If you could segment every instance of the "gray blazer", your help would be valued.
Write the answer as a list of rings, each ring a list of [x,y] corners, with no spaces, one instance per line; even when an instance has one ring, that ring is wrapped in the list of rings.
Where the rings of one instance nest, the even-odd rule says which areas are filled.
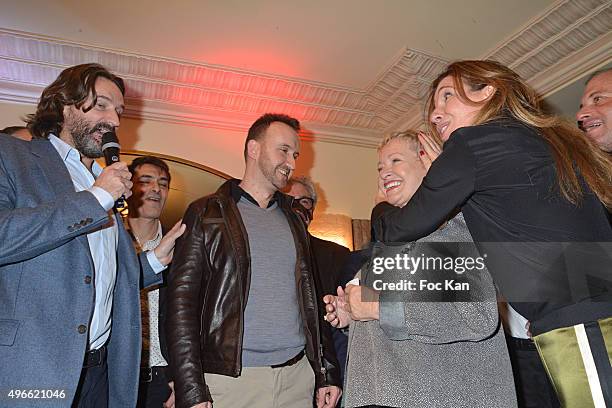
[[[0,134],[0,406],[69,406],[75,394],[88,342],[88,333],[81,326],[88,327],[93,312],[94,298],[93,260],[90,253],[86,234],[107,223],[109,216],[90,192],[75,192],[69,173],[57,152],[48,140],[26,142]],[[120,219],[115,216],[118,227],[117,277],[114,293],[111,335],[108,346],[109,407],[135,407],[137,395],[141,340],[139,293],[141,284],[147,286],[161,281],[149,265],[144,254],[138,258]],[[64,392],[64,398],[18,400],[8,397],[10,389],[29,390],[58,390]]]
[[[356,407],[373,404],[392,407],[431,408],[454,407],[477,408],[513,408],[517,406],[512,372],[503,332],[500,327],[493,283],[487,270],[471,277],[471,290],[480,292],[477,299],[490,299],[482,302],[429,302],[395,301],[388,292],[380,292],[380,321],[355,322],[350,326],[349,347],[345,391],[345,407]],[[417,256],[427,251],[425,242],[472,242],[462,214],[458,214],[443,228],[420,240],[410,250],[410,255]],[[362,282],[371,282],[373,273],[365,267],[362,271]],[[475,246],[467,244],[459,249],[465,251]],[[479,256],[476,252],[460,254],[464,256]]]

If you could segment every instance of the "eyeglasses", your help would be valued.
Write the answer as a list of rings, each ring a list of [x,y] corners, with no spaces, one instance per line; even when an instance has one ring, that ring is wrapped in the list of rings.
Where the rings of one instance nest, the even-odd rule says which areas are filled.
[[[308,210],[312,210],[314,207],[314,201],[312,198],[308,197],[295,197],[294,199],[300,203],[304,208]]]

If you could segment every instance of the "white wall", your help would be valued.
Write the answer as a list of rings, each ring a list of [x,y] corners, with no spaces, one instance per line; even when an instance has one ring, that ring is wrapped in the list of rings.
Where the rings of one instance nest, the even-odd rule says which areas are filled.
[[[377,155],[375,149],[313,141],[303,141],[295,175],[309,175],[317,185],[321,201],[316,211],[328,214],[342,214],[354,218],[369,218],[375,192]],[[167,154],[206,165],[235,177],[241,177],[244,169],[243,150],[246,131],[223,130],[148,120],[140,120],[124,118],[118,133],[123,148]],[[21,117],[34,111],[35,106],[0,102],[0,128],[11,125],[22,125]]]

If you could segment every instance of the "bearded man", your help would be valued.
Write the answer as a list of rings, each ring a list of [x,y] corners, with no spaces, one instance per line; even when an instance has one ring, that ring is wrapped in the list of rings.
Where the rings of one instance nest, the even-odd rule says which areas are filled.
[[[140,321],[139,288],[162,281],[160,273],[170,263],[175,240],[185,229],[177,224],[153,251],[146,251],[137,256],[130,238],[113,208],[116,200],[131,195],[131,175],[125,163],[119,162],[102,169],[94,160],[102,156],[101,144],[102,134],[117,129],[124,106],[124,82],[99,64],[84,64],[65,69],[42,93],[36,112],[28,117],[28,128],[34,139],[30,142],[0,134],[0,362],[0,406],[28,406],[119,407],[136,406],[140,352]]]
[[[189,206],[183,219],[187,227],[185,236],[177,245],[177,253],[169,277],[167,321],[166,331],[177,407],[251,408],[288,407],[311,408],[316,395],[317,407],[334,407],[340,394],[337,361],[334,355],[330,333],[322,327],[312,269],[313,265],[305,224],[292,208],[293,199],[278,190],[284,188],[294,169],[300,150],[298,135],[299,121],[282,114],[265,114],[254,122],[249,130],[244,149],[246,169],[242,180],[229,180],[213,194],[197,200]]]

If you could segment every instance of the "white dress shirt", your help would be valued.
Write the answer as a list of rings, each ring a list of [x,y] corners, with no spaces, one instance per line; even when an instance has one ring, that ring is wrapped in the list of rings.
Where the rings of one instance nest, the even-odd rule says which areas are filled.
[[[506,333],[515,338],[527,339],[529,338],[526,327],[528,320],[520,314],[508,303],[504,301],[498,302],[498,308],[502,323]]]
[[[161,351],[159,335],[159,286],[155,286],[141,291],[141,306],[142,328],[143,341],[142,346],[142,355],[141,366],[146,367],[167,366],[168,364]],[[161,222],[157,222],[158,226],[156,235],[153,239],[143,242],[140,241],[138,236],[134,233],[129,224],[129,218],[123,218],[125,229],[131,232],[135,248],[137,252],[152,250],[158,246],[162,237],[162,227]]]
[[[80,152],[54,135],[50,135],[49,140],[57,151],[67,168],[76,191],[89,191],[94,195],[102,207],[109,212],[108,223],[96,230],[87,234],[89,246],[94,265],[95,301],[93,314],[89,326],[89,350],[96,349],[104,345],[110,336],[111,326],[111,316],[113,301],[113,292],[116,280],[117,266],[118,227],[112,210],[114,203],[113,197],[105,190],[93,185],[97,176],[102,172],[102,168],[94,160],[91,173],[81,161]],[[147,258],[155,273],[159,273],[165,268],[152,251],[147,254]]]

